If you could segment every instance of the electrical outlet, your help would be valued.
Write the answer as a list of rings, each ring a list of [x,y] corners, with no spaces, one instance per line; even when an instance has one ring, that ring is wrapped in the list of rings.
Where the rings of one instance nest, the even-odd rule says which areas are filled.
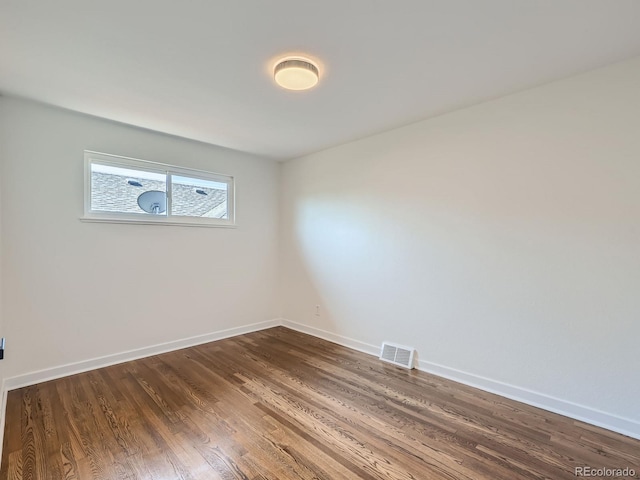
[[[320,305],[316,305],[315,308],[315,316],[320,316]]]

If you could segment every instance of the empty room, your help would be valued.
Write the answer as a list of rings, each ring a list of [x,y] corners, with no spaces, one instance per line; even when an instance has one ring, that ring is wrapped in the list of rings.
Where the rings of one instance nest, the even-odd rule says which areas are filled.
[[[176,479],[559,480],[584,477],[640,479],[640,4],[635,0],[348,0],[338,1],[0,0],[0,480],[172,480]]]

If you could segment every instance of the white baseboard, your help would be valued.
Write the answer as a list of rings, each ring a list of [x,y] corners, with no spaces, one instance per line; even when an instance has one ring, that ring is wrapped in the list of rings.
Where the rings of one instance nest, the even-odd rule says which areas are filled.
[[[2,380],[0,384],[0,463],[3,448],[4,428],[6,415],[7,397],[8,391],[96,369],[150,356],[164,353],[261,330],[281,325],[281,319],[273,319],[271,320],[228,329],[221,330],[214,332],[118,353],[58,366],[8,378]]]
[[[4,379],[0,388],[1,401],[0,408],[0,452],[2,448],[2,441],[6,411],[6,399],[8,391],[18,388],[124,362],[172,351],[281,325],[294,330],[327,340],[370,355],[378,356],[380,347],[338,334],[285,319],[275,319],[169,342],[42,370]],[[640,422],[530,390],[423,360],[419,360],[420,370],[498,395],[625,435],[640,440]]]
[[[324,330],[285,319],[281,319],[281,324],[282,326],[326,340],[330,341],[349,348],[365,353],[376,356],[378,356],[380,351],[380,347],[369,344],[347,337]]]
[[[560,399],[552,396],[477,375],[419,359],[419,370],[432,374],[539,408],[634,438],[640,439],[640,422],[569,401]],[[288,320],[282,318],[282,325],[297,331],[311,335],[375,356],[379,356],[381,346],[376,346],[334,333]]]
[[[640,422],[569,401],[545,394],[466,372],[430,362],[419,360],[419,366],[420,370],[488,392],[492,393],[539,408],[628,436],[633,438],[640,439]]]
[[[281,325],[279,318],[271,320],[223,330],[141,348],[95,358],[45,369],[5,379],[3,387],[4,392],[47,381],[96,369],[146,357],[206,343]]]
[[[146,357],[206,343],[281,325],[280,319],[271,320],[223,330],[154,345],[59,366],[32,372],[0,380],[0,463],[3,448],[4,428],[6,416],[7,396],[8,391],[96,369]]]

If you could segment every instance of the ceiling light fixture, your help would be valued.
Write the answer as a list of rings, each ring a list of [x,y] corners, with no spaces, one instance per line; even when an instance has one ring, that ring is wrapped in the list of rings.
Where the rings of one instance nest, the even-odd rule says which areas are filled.
[[[277,84],[286,89],[293,90],[306,90],[312,88],[318,83],[319,77],[319,73],[317,65],[310,60],[302,57],[289,57],[280,60],[276,65],[274,69],[274,78]]]

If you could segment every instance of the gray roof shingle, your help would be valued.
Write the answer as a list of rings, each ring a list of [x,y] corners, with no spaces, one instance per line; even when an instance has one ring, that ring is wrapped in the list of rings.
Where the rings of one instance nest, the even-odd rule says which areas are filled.
[[[93,171],[91,175],[91,209],[98,211],[147,214],[138,205],[137,200],[140,194],[150,190],[167,191],[165,182]],[[197,217],[218,218],[227,218],[227,190],[209,188],[178,183],[172,183],[172,215]],[[130,185],[130,181],[139,183],[143,186]]]

